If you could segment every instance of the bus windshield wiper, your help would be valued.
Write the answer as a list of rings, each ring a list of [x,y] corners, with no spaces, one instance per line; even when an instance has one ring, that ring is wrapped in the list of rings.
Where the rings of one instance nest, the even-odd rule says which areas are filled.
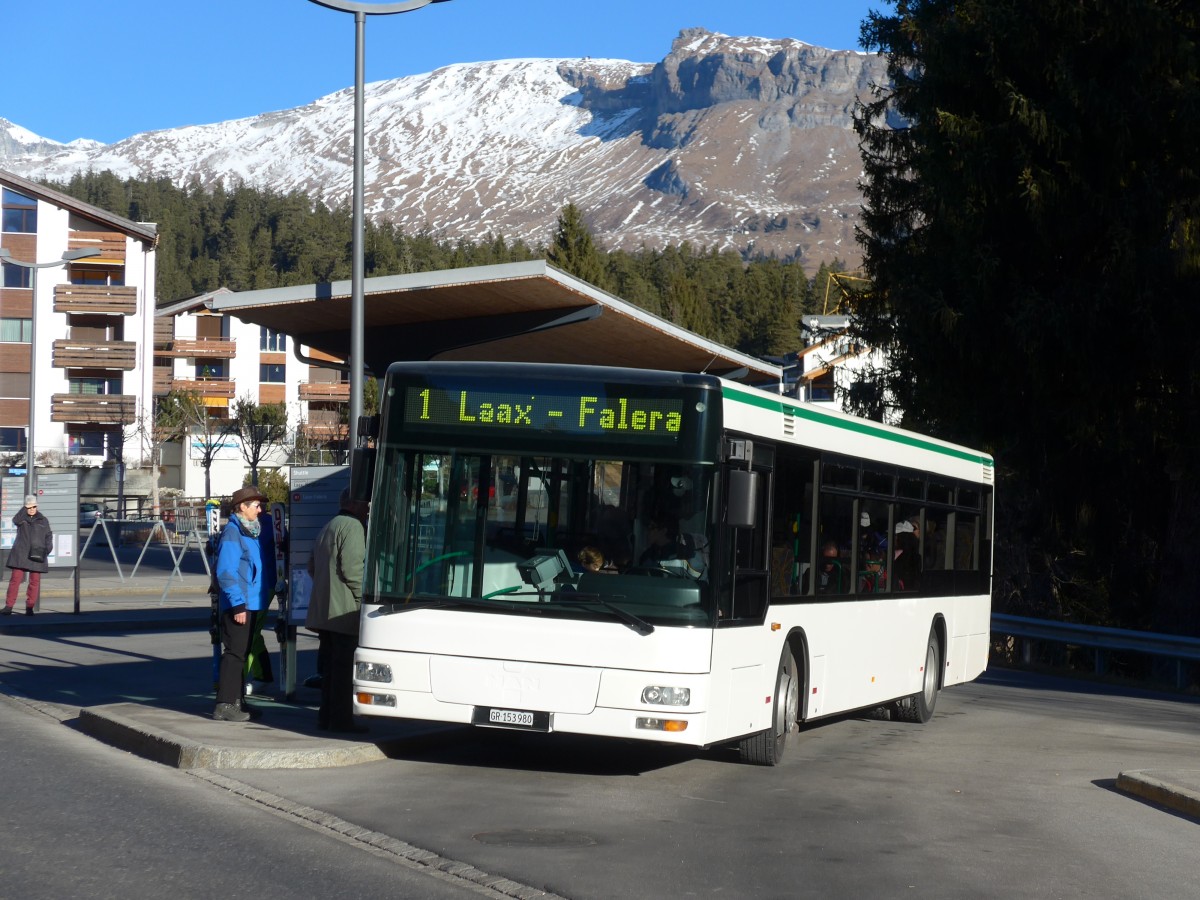
[[[625,625],[642,636],[646,636],[654,632],[655,627],[640,617],[605,599],[598,594],[588,593],[570,593],[558,602],[570,605],[577,605],[582,603],[598,605],[611,613]]]
[[[512,611],[537,610],[536,604],[517,603],[466,597],[443,597],[432,601],[416,600],[403,600],[381,601],[377,604],[383,607],[380,615],[389,615],[419,610],[441,609],[459,606],[490,610],[501,609]]]

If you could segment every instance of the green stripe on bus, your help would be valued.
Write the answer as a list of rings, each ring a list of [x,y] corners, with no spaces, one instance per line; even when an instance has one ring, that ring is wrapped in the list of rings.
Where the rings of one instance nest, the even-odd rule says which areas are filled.
[[[811,408],[796,405],[782,400],[743,393],[723,385],[723,394],[727,399],[781,414],[788,412],[802,419],[891,441],[980,464],[986,467],[994,467],[994,460],[990,457],[951,447],[946,447],[911,434],[898,434],[861,420],[844,420]]]

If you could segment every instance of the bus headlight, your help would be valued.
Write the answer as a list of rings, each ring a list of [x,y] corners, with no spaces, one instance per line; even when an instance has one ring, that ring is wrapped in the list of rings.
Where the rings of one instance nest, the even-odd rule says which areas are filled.
[[[646,704],[669,706],[690,706],[690,688],[662,686],[648,686],[643,689],[641,696],[642,702]]]
[[[376,662],[356,662],[355,667],[356,680],[365,682],[392,683],[392,671],[390,665]]]

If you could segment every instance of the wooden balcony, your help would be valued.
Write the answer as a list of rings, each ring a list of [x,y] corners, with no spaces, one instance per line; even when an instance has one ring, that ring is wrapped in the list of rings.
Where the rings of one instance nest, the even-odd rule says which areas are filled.
[[[166,349],[156,351],[156,355],[179,358],[212,359],[230,359],[236,357],[236,341],[228,339],[201,338],[199,339],[176,339],[170,342]]]
[[[126,236],[119,232],[106,232],[74,231],[69,233],[68,240],[68,250],[85,249],[97,249],[101,251],[99,257],[90,258],[92,262],[101,261],[108,261],[124,264],[126,257]]]
[[[194,393],[204,398],[217,398],[232,399],[235,395],[235,383],[229,380],[212,378],[188,379],[181,379],[175,378],[170,381],[170,390]]]
[[[172,378],[172,372],[170,368],[161,366],[155,366],[153,373],[153,393],[158,396],[166,395],[171,390]]]
[[[57,368],[88,368],[132,370],[136,367],[136,343],[125,341],[75,341],[67,339],[53,341],[53,366]]]
[[[311,422],[303,425],[301,430],[304,436],[310,441],[321,443],[345,441],[348,437],[349,427],[344,424],[324,424]]]
[[[298,385],[299,393],[299,400],[303,402],[318,401],[328,401],[349,402],[350,396],[350,383],[329,382],[325,383],[315,382],[303,382]]]
[[[134,422],[136,413],[136,398],[132,395],[118,395],[74,394],[52,394],[52,421],[59,422],[126,425]]]
[[[174,317],[157,316],[154,322],[154,345],[156,352],[166,350],[174,340],[174,329],[175,321]]]
[[[55,285],[54,292],[54,311],[60,313],[134,315],[137,311],[137,288],[132,286],[76,285]]]

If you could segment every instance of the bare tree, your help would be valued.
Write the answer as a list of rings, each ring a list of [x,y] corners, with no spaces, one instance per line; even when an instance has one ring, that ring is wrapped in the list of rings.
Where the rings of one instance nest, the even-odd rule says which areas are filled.
[[[239,435],[242,455],[250,469],[251,483],[258,486],[258,466],[273,450],[284,446],[288,435],[286,406],[282,403],[258,404],[248,394],[235,401],[231,422],[235,434]]]

